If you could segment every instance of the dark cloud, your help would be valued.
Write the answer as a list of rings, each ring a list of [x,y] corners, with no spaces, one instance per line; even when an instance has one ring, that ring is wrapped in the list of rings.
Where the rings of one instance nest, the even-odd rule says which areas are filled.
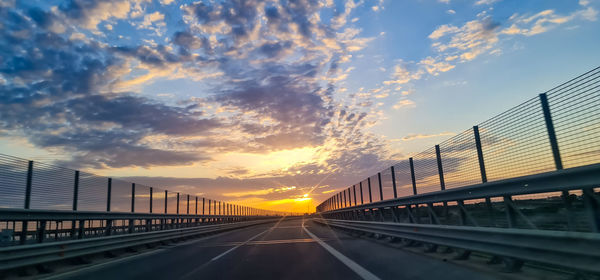
[[[166,105],[144,98],[125,93],[105,93],[109,86],[119,81],[119,72],[125,61],[119,55],[134,57],[143,63],[158,65],[174,62],[178,59],[159,46],[152,50],[146,47],[117,47],[105,48],[96,43],[75,43],[44,29],[51,24],[49,14],[34,8],[28,11],[29,19],[23,14],[3,8],[0,12],[5,28],[0,30],[0,53],[3,58],[0,62],[0,73],[7,82],[0,85],[0,130],[17,130],[24,133],[34,145],[44,148],[53,147],[62,148],[74,154],[72,162],[82,166],[105,167],[143,166],[187,164],[209,158],[198,153],[156,149],[141,143],[144,137],[155,134],[176,135],[192,135],[201,134],[221,125],[215,118],[204,118],[202,111],[194,106],[182,107]],[[77,16],[85,6],[80,5],[70,10]]]

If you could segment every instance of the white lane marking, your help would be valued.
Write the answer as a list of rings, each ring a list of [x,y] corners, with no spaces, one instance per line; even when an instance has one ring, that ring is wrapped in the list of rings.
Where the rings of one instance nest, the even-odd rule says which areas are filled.
[[[211,261],[213,261],[217,260],[222,257],[234,250],[246,244],[254,239],[259,236],[269,231],[269,229],[266,230],[252,237],[244,242],[233,247],[226,251],[211,259]]]
[[[265,233],[273,231],[273,229],[277,227],[285,217],[284,215],[273,227],[272,227],[254,236],[240,244],[224,252],[213,258],[209,261],[201,265],[195,269],[189,272],[180,278],[181,279],[188,279],[193,275],[197,273],[214,261],[215,261],[229,253],[237,248],[238,248],[245,245],[257,237]]]
[[[281,222],[284,218],[283,216],[277,223],[270,228],[252,237],[241,244],[238,245],[226,251],[211,259],[211,261],[213,261],[217,260],[222,257],[234,250],[240,247],[245,245],[256,238],[257,237],[267,232],[269,232],[276,228]]]
[[[178,243],[171,247],[160,248],[145,252],[124,257],[118,257],[115,259],[96,264],[91,264],[91,265],[62,272],[58,272],[58,274],[39,278],[44,280],[57,279],[61,279],[70,276],[85,272],[92,271],[96,270],[109,265],[122,263],[134,259],[138,258],[152,255],[160,253],[174,248],[201,242],[219,237],[226,234],[236,232],[242,228],[229,231],[223,232],[208,236],[181,243]]]
[[[357,274],[362,278],[366,280],[377,280],[381,279],[375,275],[364,268],[329,245],[321,240],[317,236],[312,233],[305,227],[303,227],[307,234],[312,238],[325,249],[340,261]],[[304,226],[304,220],[303,223]]]

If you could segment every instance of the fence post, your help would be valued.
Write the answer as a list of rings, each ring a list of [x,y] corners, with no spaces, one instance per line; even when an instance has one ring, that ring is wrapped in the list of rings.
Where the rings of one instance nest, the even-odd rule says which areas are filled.
[[[25,195],[24,208],[26,209],[30,209],[31,193],[32,185],[33,163],[33,161],[29,161],[28,166],[27,178],[26,185]],[[27,237],[28,221],[22,221],[22,225],[21,232],[19,240],[19,242],[21,245],[25,244]]]
[[[168,212],[168,190],[165,190],[165,194],[164,207],[164,213],[167,214]]]
[[[112,184],[112,178],[108,178],[107,189],[107,200],[106,211],[109,212],[111,211],[111,202]]]
[[[542,92],[539,96],[542,107],[543,112],[546,126],[549,138],[549,140],[552,151],[556,169],[559,170],[563,169],[563,166],[561,158],[558,144],[553,123],[549,105],[546,94]]]
[[[478,159],[479,163],[482,182],[482,183],[486,183],[487,182],[487,178],[483,155],[482,148],[478,126],[473,126],[473,129]]]
[[[356,185],[353,185],[354,202],[355,207],[357,205],[356,190]]]
[[[79,177],[80,173],[79,171],[75,171],[74,183],[73,202],[72,209],[73,211],[77,211],[78,198],[79,182]]]
[[[395,171],[394,166],[392,166],[390,167],[391,171],[393,187],[393,190],[394,198],[397,198],[397,188],[395,175]]]
[[[439,145],[435,145],[435,148],[437,163],[439,177],[441,190],[445,190],[445,182],[444,178],[442,162],[440,149]]]
[[[26,183],[25,197],[24,206],[25,209],[30,209],[31,194],[32,186],[33,165],[33,160],[28,162],[28,167]]]
[[[416,183],[414,167],[413,158],[409,158],[409,162],[411,174],[412,185],[413,189],[413,194],[416,195],[417,193]]]
[[[360,198],[361,196],[361,205],[364,204],[363,195],[362,180],[359,184],[360,196],[361,194]]]
[[[211,199],[208,199],[208,215],[211,215]]]
[[[177,193],[177,201],[176,214],[179,214],[179,206],[180,202],[179,204],[180,198],[180,193]]]
[[[152,213],[153,213],[153,187],[150,187],[150,191],[149,206],[149,212]]]
[[[378,181],[380,196],[380,201],[384,200],[383,199],[383,191],[382,187],[381,174],[382,173],[378,172]]]
[[[344,207],[347,207],[346,200],[346,193],[344,189],[343,193],[344,203]]]
[[[198,213],[198,198],[196,195],[195,200],[195,215],[199,214]]]
[[[187,207],[186,211],[186,214],[189,214],[189,194],[187,194],[187,204],[186,209]]]
[[[202,201],[202,215],[205,215],[205,199],[203,196]]]
[[[372,198],[371,183],[370,177],[368,177],[368,187],[369,199],[369,203],[372,203]]]
[[[111,211],[111,207],[112,185],[112,178],[108,178],[107,183],[107,198],[106,211],[109,212]],[[105,235],[107,236],[111,235],[112,231],[112,220],[107,218],[105,230]]]
[[[135,212],[135,183],[132,183],[131,188],[131,211],[132,213]]]
[[[552,151],[556,170],[563,170],[563,165],[558,144],[548,101],[546,93],[543,93],[539,95],[546,126],[550,144]],[[564,203],[567,210],[567,217],[569,230],[575,230],[575,221],[573,215],[572,204],[570,196],[568,191],[562,191],[562,198]]]

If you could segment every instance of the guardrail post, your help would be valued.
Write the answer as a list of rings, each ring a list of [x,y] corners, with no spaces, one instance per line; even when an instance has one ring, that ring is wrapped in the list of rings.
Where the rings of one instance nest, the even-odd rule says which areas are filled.
[[[516,222],[515,211],[512,207],[511,204],[512,200],[511,196],[504,196],[503,198],[505,207],[506,215],[508,223],[508,227],[511,228],[515,227],[516,226]]]
[[[79,182],[79,177],[80,173],[79,171],[75,171],[74,183],[73,200],[72,210],[75,211],[77,211],[78,198]]]
[[[409,162],[411,174],[411,178],[413,190],[413,194],[416,195],[417,193],[416,183],[414,167],[413,158],[409,158]]]
[[[367,180],[368,182],[368,187],[369,199],[369,203],[372,203],[372,197],[371,182],[370,178],[369,176]]]
[[[394,166],[391,166],[390,169],[392,178],[393,190],[394,198],[397,198],[397,188],[395,175],[395,171]]]
[[[585,208],[588,215],[591,228],[593,232],[600,232],[600,200],[595,193],[593,188],[584,188],[583,191],[583,195]]]
[[[37,238],[38,243],[43,243],[45,238],[46,232],[47,221],[43,220],[41,220],[38,229],[38,234]]]
[[[381,177],[381,173],[379,171],[378,173],[378,185],[379,187],[380,201],[384,200],[383,199],[383,193]]]
[[[132,183],[131,188],[131,211],[132,213],[135,212],[135,183]]]

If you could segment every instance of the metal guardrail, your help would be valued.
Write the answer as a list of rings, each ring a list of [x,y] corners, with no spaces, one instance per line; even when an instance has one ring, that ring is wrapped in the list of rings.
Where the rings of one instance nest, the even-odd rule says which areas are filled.
[[[6,231],[10,231],[8,240],[0,242],[1,246],[24,245],[18,240],[11,241],[9,237],[15,235],[22,236],[29,236],[27,244],[33,243],[56,242],[77,239],[93,239],[104,236],[130,234],[145,232],[161,231],[179,228],[186,228],[217,224],[223,224],[270,219],[274,216],[216,215],[194,215],[115,212],[91,211],[72,211],[50,210],[20,209],[0,209],[0,220],[5,223]]]
[[[295,213],[259,209],[171,191],[106,177],[53,165],[0,154],[0,246],[22,245],[34,242],[40,243],[53,240],[76,239],[92,236],[98,236],[103,227],[105,234],[143,232],[183,226],[196,225],[208,222],[215,223],[229,222],[278,216],[294,215]],[[114,223],[121,223],[120,227]]]
[[[556,87],[413,157],[401,162],[338,193],[326,200],[316,208],[321,222],[335,227],[462,249],[463,257],[468,258],[470,251],[481,251],[499,257],[511,258],[512,269],[516,271],[525,260],[599,273],[600,271],[600,188],[600,71],[599,67]]]
[[[391,167],[352,185],[327,199],[317,207],[317,212],[326,213],[343,209],[349,209],[358,205],[379,205],[390,199],[416,197],[428,193],[438,193],[476,184],[494,186],[493,182],[530,175],[596,164],[600,163],[600,146],[597,141],[600,136],[600,66],[583,74],[482,123]],[[572,195],[580,196],[579,192],[565,191],[561,194],[564,198],[563,209],[569,212],[573,201],[569,200]],[[593,210],[594,224],[590,226],[595,232],[600,230],[597,211]],[[567,230],[578,230],[571,220]],[[592,208],[597,209],[597,204],[592,201]],[[547,188],[547,191],[556,191],[560,189]],[[577,216],[569,219],[576,220]]]
[[[132,234],[76,240],[8,247],[4,248],[0,248],[0,270],[5,270],[63,260],[71,258],[141,245],[155,243],[163,241],[186,238],[205,234],[216,233],[228,230],[242,228],[265,223],[270,223],[277,220],[270,218],[261,220],[199,226],[188,228],[172,229],[153,232],[132,233]]]
[[[332,213],[343,212],[348,210],[369,209],[398,206],[409,204],[424,204],[462,200],[467,200],[491,197],[498,197],[562,191],[591,188],[600,186],[600,163],[591,165],[560,170],[531,175],[492,182],[479,184],[441,191],[419,194],[412,196],[386,200],[362,205],[352,206],[327,212]]]
[[[323,219],[316,218],[316,222],[341,229],[405,239],[486,253],[498,256],[515,258],[521,260],[530,261],[600,274],[600,235],[593,233],[539,230],[514,229],[461,226],[431,225],[421,224],[378,222]]]

